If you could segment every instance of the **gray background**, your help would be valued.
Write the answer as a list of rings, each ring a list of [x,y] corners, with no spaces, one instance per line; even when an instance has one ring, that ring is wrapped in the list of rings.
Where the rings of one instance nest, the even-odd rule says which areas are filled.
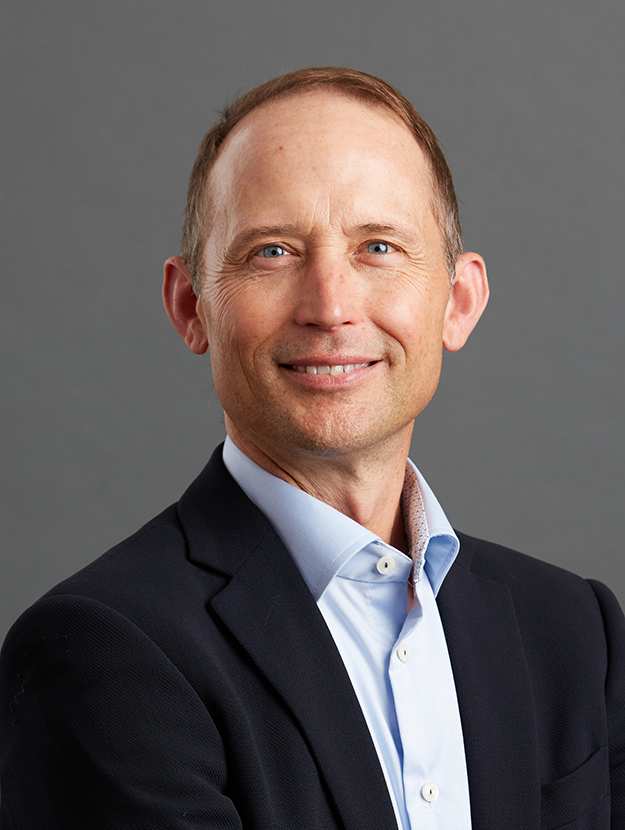
[[[4,0],[1,13],[2,213],[2,545],[0,581],[0,638],[17,614],[55,583],[94,558],[177,498],[224,434],[221,412],[211,388],[208,360],[190,354],[165,317],[160,298],[161,263],[178,248],[186,180],[201,137],[227,98],[283,71],[311,64],[346,64],[377,74],[400,88],[430,122],[446,148],[461,200],[467,247],[485,255],[492,284],[492,304],[463,352],[445,358],[442,384],[431,406],[419,417],[412,452],[457,527],[604,580],[625,600],[621,523],[625,451],[622,341],[625,283],[623,276],[624,0],[411,0],[329,2],[157,0],[54,0]]]

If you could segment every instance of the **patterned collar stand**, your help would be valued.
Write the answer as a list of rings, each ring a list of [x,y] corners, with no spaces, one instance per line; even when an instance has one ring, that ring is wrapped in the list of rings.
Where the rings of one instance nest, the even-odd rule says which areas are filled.
[[[414,562],[411,581],[413,585],[419,582],[424,563],[424,556],[429,538],[429,531],[427,518],[416,473],[412,464],[407,461],[403,488],[400,501],[400,509],[410,556]]]

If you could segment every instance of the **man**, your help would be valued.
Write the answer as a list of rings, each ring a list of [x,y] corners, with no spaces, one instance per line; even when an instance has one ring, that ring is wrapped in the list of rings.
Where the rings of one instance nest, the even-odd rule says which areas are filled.
[[[290,73],[244,95],[205,138],[191,178],[182,253],[165,265],[164,299],[169,317],[193,353],[210,352],[215,386],[224,408],[228,438],[180,501],[98,561],[48,594],[19,620],[3,647],[2,828],[51,828],[444,828],[448,829],[625,828],[625,623],[610,591],[527,557],[453,532],[437,501],[407,457],[414,418],[426,407],[438,383],[442,349],[461,349],[488,302],[485,266],[478,254],[461,252],[456,200],[448,168],[433,134],[403,97],[382,81],[350,70],[326,68]]]

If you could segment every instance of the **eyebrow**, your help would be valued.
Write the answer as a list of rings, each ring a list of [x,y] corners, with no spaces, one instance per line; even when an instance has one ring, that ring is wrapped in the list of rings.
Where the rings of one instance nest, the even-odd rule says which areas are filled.
[[[388,224],[372,223],[366,223],[350,228],[350,234],[376,235],[381,235],[390,234],[400,240],[414,243],[417,239],[416,235],[408,230],[400,226]]]
[[[252,243],[263,237],[279,237],[293,235],[298,233],[296,226],[291,224],[286,224],[277,226],[259,226],[246,229],[237,234],[228,246],[229,251],[236,254],[245,249]]]

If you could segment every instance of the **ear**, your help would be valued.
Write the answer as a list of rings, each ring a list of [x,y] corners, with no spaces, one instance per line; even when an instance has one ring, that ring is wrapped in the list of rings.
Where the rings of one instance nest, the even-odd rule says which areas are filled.
[[[483,313],[489,298],[489,290],[484,260],[479,254],[468,252],[463,254],[457,259],[455,277],[445,315],[443,334],[443,345],[449,351],[456,351],[462,348]]]
[[[205,318],[201,304],[194,291],[190,274],[185,262],[180,256],[174,256],[167,260],[164,267],[163,300],[167,314],[175,328],[191,351],[199,355],[205,353],[208,347],[208,341]]]

